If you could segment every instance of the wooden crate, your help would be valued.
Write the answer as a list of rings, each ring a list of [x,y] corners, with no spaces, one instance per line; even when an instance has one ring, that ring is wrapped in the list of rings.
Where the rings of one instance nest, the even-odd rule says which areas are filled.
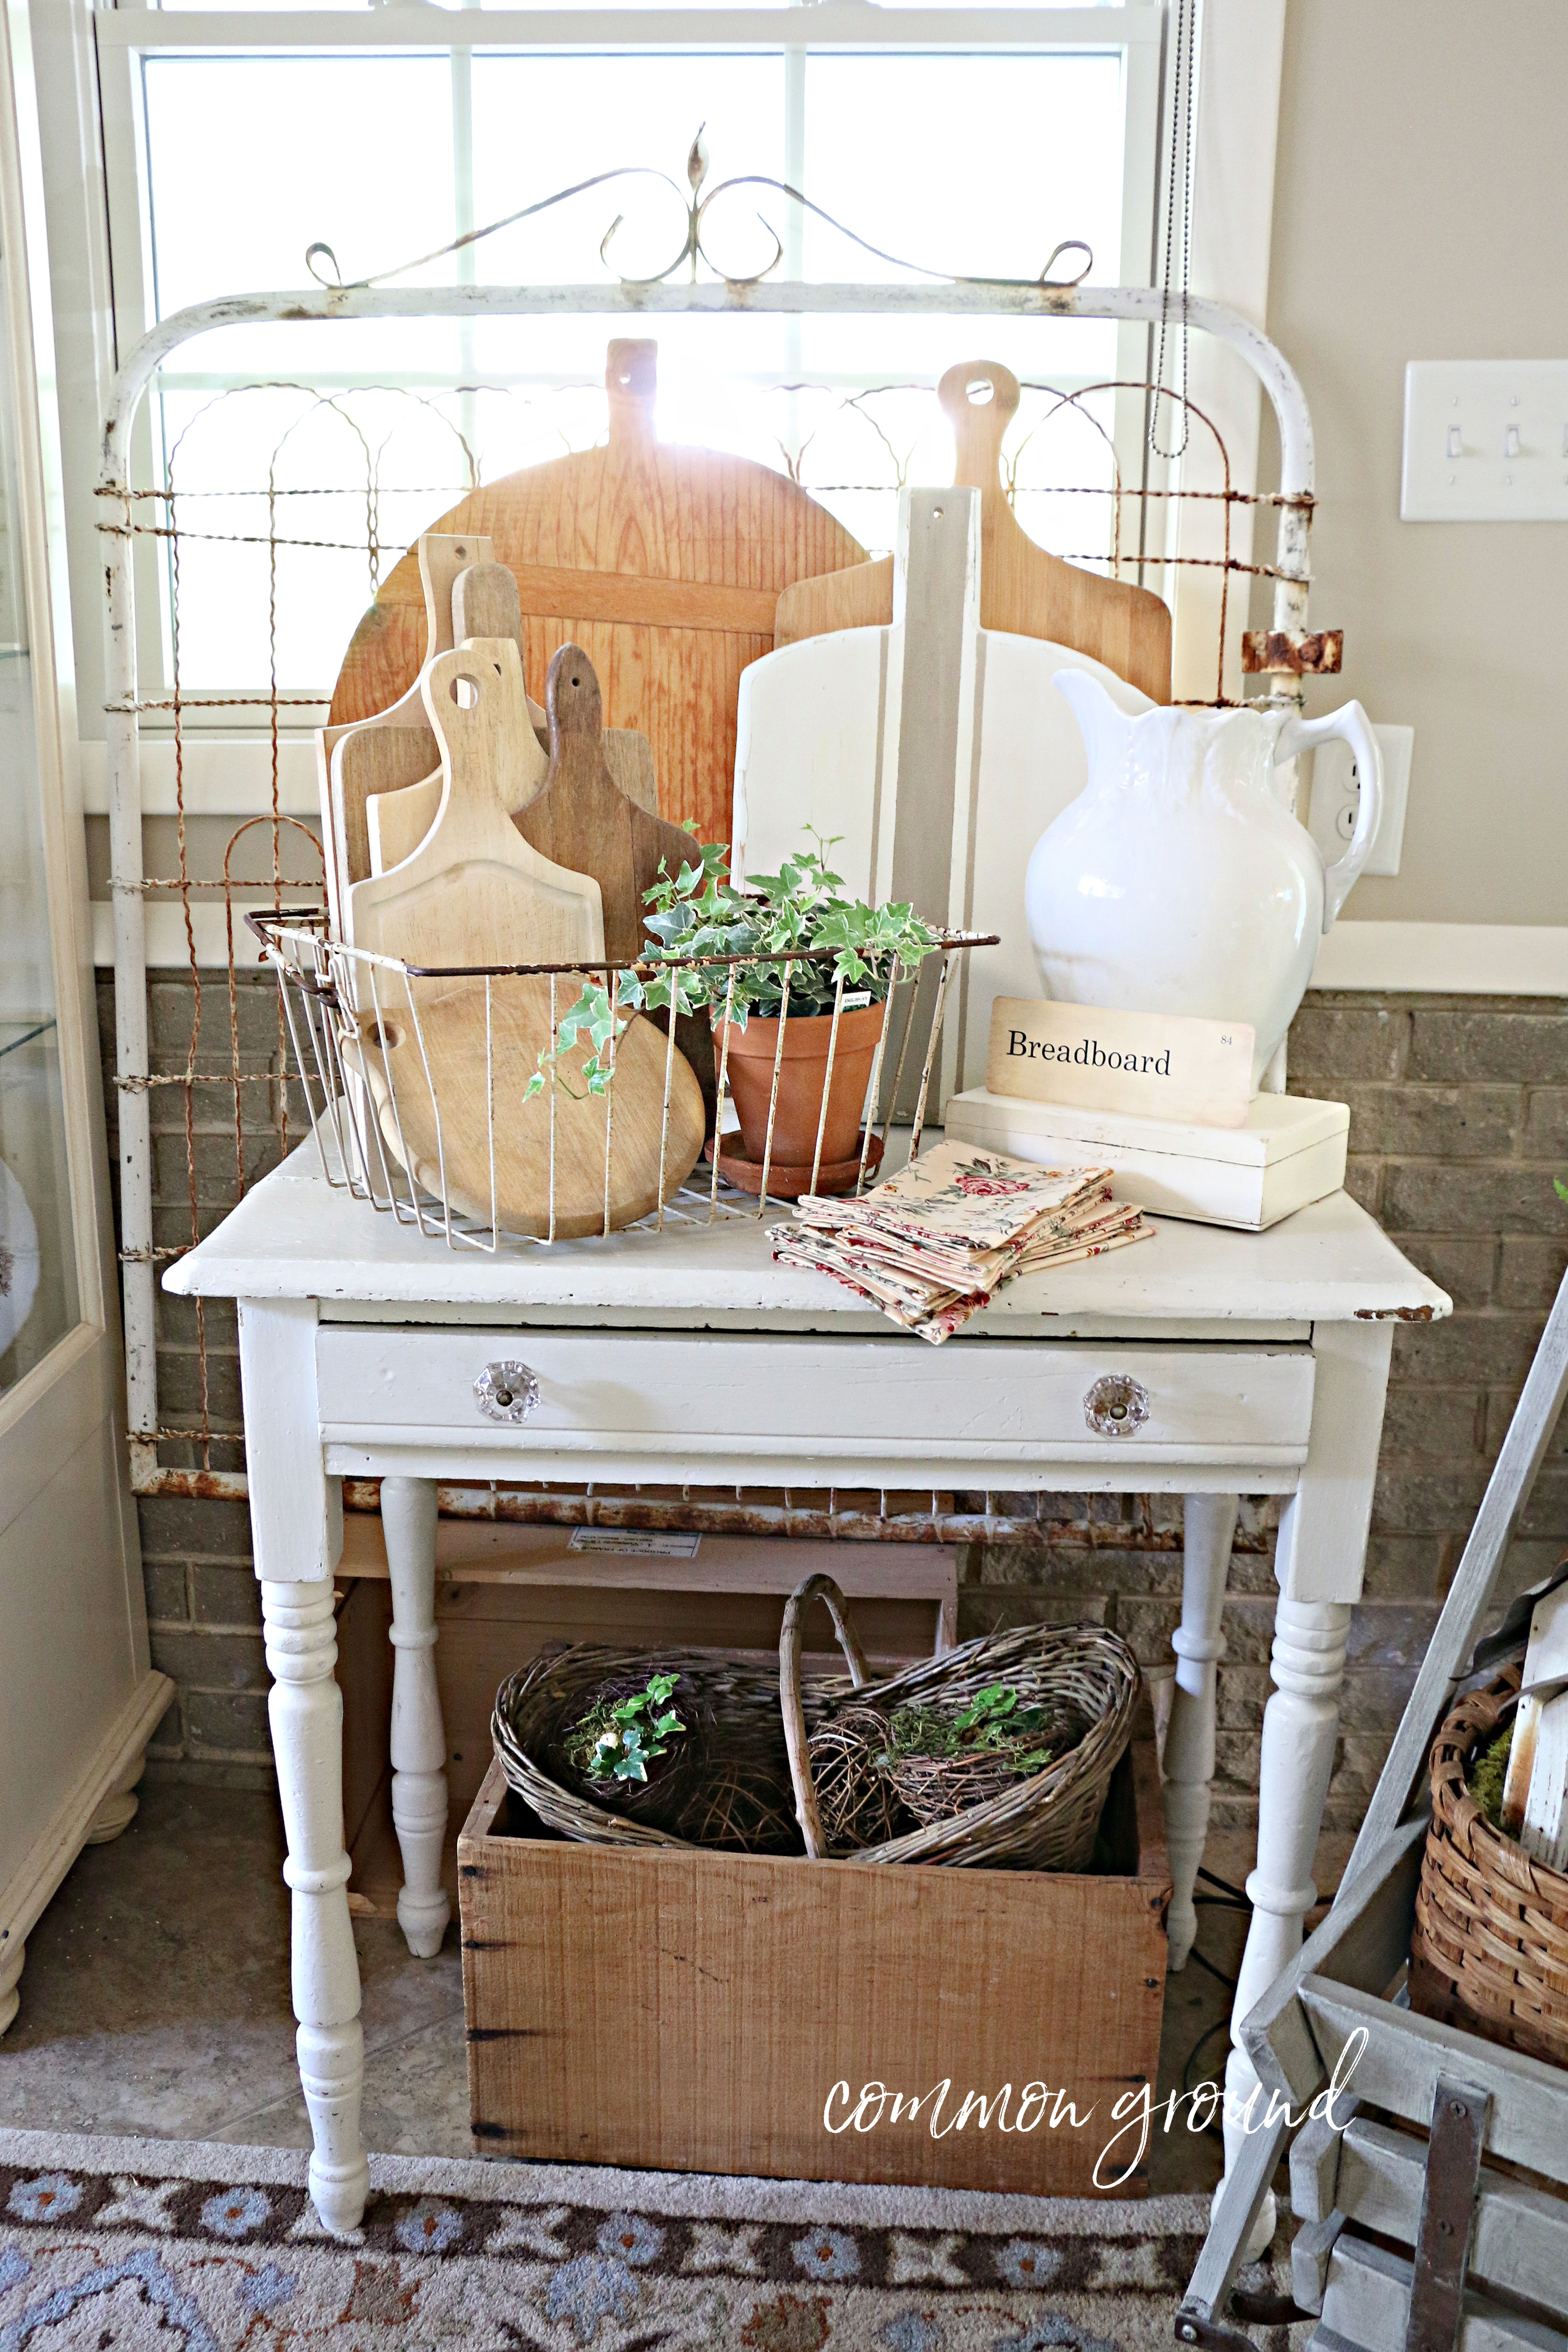
[[[632,1646],[714,1646],[776,1658],[785,1596],[801,1576],[826,1565],[849,1592],[862,1641],[879,1668],[895,1672],[955,1637],[956,1562],[951,1547],[821,1543],[706,1536],[692,1562],[570,1554],[570,1530],[444,1518],[438,1523],[434,1664],[445,1732],[449,1810],[443,1878],[456,1907],[456,1836],[492,1759],[490,1719],[497,1685],[549,1641],[610,1641]],[[393,1654],[389,1640],[391,1599],[379,1518],[350,1514],[339,1575],[338,1676],[344,1702],[344,1838],[353,1864],[350,1903],[362,1913],[392,1916],[403,1874],[392,1817],[389,1751]],[[808,1620],[806,1672],[842,1672],[827,1611],[818,1608]],[[646,1589],[653,1572],[676,1589]]]
[[[511,2157],[790,2178],[936,2184],[1065,2195],[1093,2194],[1095,2160],[1117,2130],[1113,2104],[1157,2073],[1170,1888],[1153,1742],[1144,1741],[1123,1758],[1108,1801],[1105,1829],[1123,1875],[1079,1875],[863,1865],[592,1846],[551,1838],[509,1792],[498,1764],[489,1769],[457,1844],[472,2126],[479,2151]],[[1009,2124],[1027,2084],[1042,2082],[1092,2114],[1081,2128],[999,2129],[999,2116],[932,2137],[925,2095],[946,2077],[952,2084],[940,2118],[951,2122],[971,2091],[989,2101],[1010,2081]],[[824,2103],[841,2080],[853,2099],[869,2082],[923,2100],[915,2117],[833,2134],[824,2125]],[[1116,2193],[1144,2193],[1141,2172]]]

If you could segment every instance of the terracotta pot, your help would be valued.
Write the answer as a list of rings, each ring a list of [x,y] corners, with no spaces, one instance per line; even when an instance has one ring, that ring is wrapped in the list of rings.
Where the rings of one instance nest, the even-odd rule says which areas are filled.
[[[776,1164],[810,1167],[815,1151],[833,1022],[831,1013],[786,1018],[771,1157]],[[858,1151],[862,1111],[884,1013],[883,1004],[877,1003],[841,1013],[833,1060],[831,1089],[822,1139],[821,1160],[825,1164],[848,1160]],[[779,1020],[752,1015],[745,1028],[728,1024],[727,1080],[738,1115],[745,1154],[756,1162],[764,1157]],[[715,1023],[716,1067],[724,1048],[726,1024]]]

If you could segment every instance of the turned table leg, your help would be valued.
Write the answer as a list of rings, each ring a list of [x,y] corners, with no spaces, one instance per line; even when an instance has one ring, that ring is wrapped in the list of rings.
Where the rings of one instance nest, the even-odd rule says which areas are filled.
[[[1333,1761],[1352,1607],[1360,1596],[1392,1343],[1387,1321],[1321,1325],[1314,1333],[1314,1393],[1307,1460],[1282,1515],[1275,1561],[1280,1589],[1271,1659],[1274,1689],[1264,1712],[1260,1772],[1258,1861],[1246,1886],[1253,1911],[1232,2011],[1225,2122],[1227,2178],[1234,2173],[1246,2136],[1261,2128],[1268,2104],[1239,2039],[1239,2025],[1301,1948],[1305,1916],[1318,1898],[1311,1874]],[[1264,2199],[1243,2258],[1261,2252],[1276,2228],[1275,2200],[1271,2190]]]
[[[287,1844],[284,1875],[292,1894],[292,1988],[299,2071],[315,2143],[308,2179],[318,2213],[329,2230],[346,2233],[358,2226],[368,2192],[370,2173],[359,2134],[364,2068],[359,1973],[346,1891],[351,1865],[343,1847],[341,1746],[343,1706],[333,1675],[337,1658],[332,1580],[261,1584],[267,1664],[274,1677],[268,1709]]]
[[[1168,1917],[1168,1969],[1175,1973],[1184,1969],[1197,1932],[1194,1890],[1207,1836],[1215,1758],[1217,1664],[1226,1652],[1220,1622],[1239,1501],[1237,1496],[1190,1494],[1185,1499],[1183,1606],[1181,1622],[1171,1640],[1178,1663],[1164,1753],[1165,1803],[1167,1851],[1174,1892]]]
[[[436,1487],[430,1480],[388,1476],[382,1480],[381,1506],[392,1589],[395,1665],[391,1729],[392,1806],[405,1875],[396,1912],[412,1955],[430,1958],[439,1951],[451,1912],[441,1881],[442,1854],[448,1810],[444,1732],[434,1668],[434,1601]]]
[[[1171,1860],[1171,1974],[1185,1969],[1197,1925],[1192,1899],[1208,1832],[1208,1790],[1213,1780],[1213,1685],[1225,1646],[1220,1620],[1240,1498],[1233,1494],[1189,1494],[1186,1501],[1183,1542],[1183,1620],[1170,1637],[1176,1655],[1176,1689],[1171,1696],[1171,1722],[1166,1723],[1166,1853]]]
[[[1253,1910],[1234,2004],[1233,2026],[1244,2018],[1300,1950],[1304,1916],[1318,1898],[1311,1872],[1334,1754],[1351,1606],[1333,1602],[1294,1602],[1281,1599],[1277,1609],[1270,1672],[1276,1686],[1264,1712],[1260,1774],[1260,1822],[1257,1864],[1245,1887]],[[1247,2129],[1260,2127],[1267,2105],[1249,2059],[1238,2042],[1228,2060],[1225,2137],[1228,2172],[1234,2164]],[[1254,2238],[1264,2242],[1261,2217]]]

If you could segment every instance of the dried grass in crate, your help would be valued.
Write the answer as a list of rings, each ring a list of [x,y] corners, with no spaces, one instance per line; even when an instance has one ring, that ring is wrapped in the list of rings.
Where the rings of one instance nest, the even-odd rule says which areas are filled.
[[[1085,1717],[1065,1706],[1053,1709],[1045,1724],[1033,1732],[1018,1735],[1009,1749],[977,1747],[941,1756],[911,1753],[896,1755],[887,1769],[887,1777],[915,1822],[925,1824],[946,1820],[1006,1794],[1020,1779],[1016,1758],[1042,1749],[1056,1763],[1080,1743],[1088,1727]],[[1017,1684],[1023,1706],[1037,1705],[1026,1685],[1034,1678],[1029,1674]]]
[[[1504,1728],[1517,1700],[1521,1671],[1516,1665],[1489,1685],[1461,1697],[1447,1717],[1430,1752],[1432,1813],[1416,1897],[1409,1979],[1411,2005],[1418,2012],[1560,2066],[1568,2063],[1568,1877],[1531,1857],[1519,1843],[1490,1824],[1476,1805],[1465,1778],[1471,1759]]]

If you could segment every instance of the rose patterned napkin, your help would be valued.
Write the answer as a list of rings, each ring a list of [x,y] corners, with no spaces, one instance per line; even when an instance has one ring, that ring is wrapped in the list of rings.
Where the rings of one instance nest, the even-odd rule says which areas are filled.
[[[904,1327],[938,1345],[1017,1275],[1081,1259],[1151,1236],[1154,1230],[1138,1208],[1113,1201],[1109,1169],[1045,1169],[968,1145],[945,1141],[860,1198],[805,1195],[797,1204],[794,1223],[770,1229],[776,1260],[831,1274]]]

